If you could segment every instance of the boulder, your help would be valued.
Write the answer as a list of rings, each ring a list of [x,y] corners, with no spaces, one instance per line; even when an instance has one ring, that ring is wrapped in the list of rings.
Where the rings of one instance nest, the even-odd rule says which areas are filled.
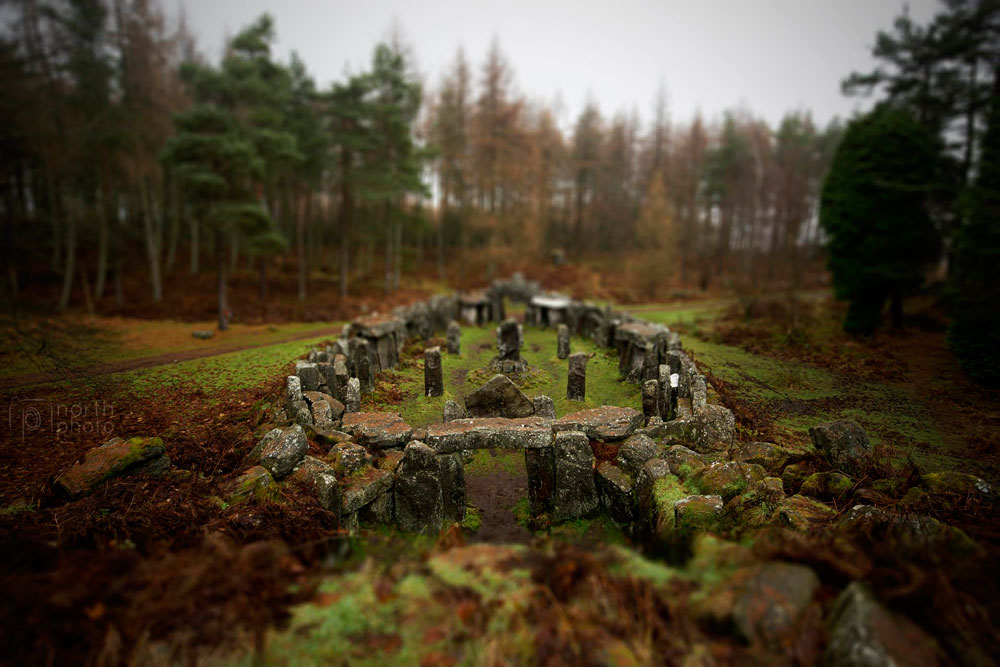
[[[736,431],[735,418],[730,410],[719,405],[709,404],[700,409],[697,413],[647,427],[644,431],[652,438],[674,444],[682,444],[702,454],[727,450],[734,440]],[[679,413],[684,413],[683,399],[678,408]]]
[[[858,582],[851,582],[836,600],[829,621],[829,639],[824,656],[824,663],[832,667],[850,666],[883,667],[902,665],[917,667],[930,667],[940,664],[939,652],[935,643],[924,631],[904,617],[890,611],[881,605],[864,585]]]
[[[493,376],[489,381],[467,396],[465,400],[465,406],[470,416],[475,417],[494,417],[515,418],[528,417],[534,414],[534,404],[507,376],[498,374]]]
[[[447,400],[444,405],[443,410],[443,421],[447,422],[456,420],[457,419],[464,419],[468,417],[468,415],[464,407],[460,404],[452,400]]]
[[[594,454],[590,446],[588,437],[585,433],[577,431],[564,431],[556,434],[554,443],[555,475],[555,492],[553,500],[553,517],[558,521],[592,516],[600,508],[594,478]]]
[[[100,446],[87,451],[82,461],[76,463],[59,475],[55,481],[56,488],[69,498],[75,499],[88,495],[107,480],[124,475],[142,472],[160,474],[169,469],[170,459],[165,453],[165,447],[162,439],[155,437],[137,437],[126,440],[115,438]]]
[[[853,420],[841,420],[820,425],[809,429],[809,434],[816,449],[836,468],[850,476],[858,478],[864,477],[872,463],[873,448],[863,428]]]
[[[589,439],[607,442],[622,440],[626,438],[642,425],[643,418],[642,413],[634,409],[614,406],[604,406],[568,414],[552,423],[555,432],[569,431],[577,431],[585,433]]]
[[[228,500],[229,504],[232,505],[252,498],[259,503],[266,503],[280,498],[280,492],[279,487],[268,470],[261,466],[257,465],[243,472],[231,485]]]
[[[215,330],[192,330],[192,337],[201,340],[206,340],[210,339],[214,336]]]
[[[261,466],[268,470],[275,479],[279,479],[289,474],[304,457],[308,451],[309,447],[303,428],[297,424],[282,430],[280,434],[268,440],[261,449],[259,460]]]
[[[394,448],[403,447],[411,438],[413,430],[401,417],[398,413],[357,412],[344,414],[342,428],[353,435],[356,442],[362,445],[378,448]]]
[[[689,531],[707,529],[715,526],[724,506],[722,498],[717,495],[691,495],[677,500],[674,504],[674,526],[676,530]]]
[[[635,506],[633,532],[640,543],[649,543],[660,528],[667,532],[672,531],[674,515],[673,503],[686,495],[677,478],[672,475],[666,462],[661,459],[651,459],[645,463],[636,478],[634,488]]]
[[[816,466],[814,462],[807,461],[804,462],[787,465],[782,473],[783,488],[786,493],[793,494],[798,493],[803,482],[816,471]]]
[[[373,459],[365,448],[358,444],[351,442],[345,442],[335,445],[330,451],[330,455],[335,467],[340,471],[343,476],[348,476],[353,475],[373,464]]]
[[[556,413],[553,400],[549,396],[540,395],[532,399],[534,410],[534,414],[539,417],[549,419],[556,419]]]
[[[654,441],[644,434],[631,435],[621,445],[615,460],[616,465],[626,474],[634,479],[638,474],[647,461],[656,457],[661,453],[659,448]]]
[[[721,496],[725,502],[746,491],[752,482],[758,482],[764,480],[765,472],[761,466],[754,464],[743,464],[731,461],[713,463],[703,469],[692,478],[692,485],[705,494]]]
[[[436,453],[430,447],[418,441],[413,441],[407,445],[396,472],[396,481],[394,489],[396,521],[400,530],[435,534],[441,530],[444,520],[444,501],[441,480],[441,471]]]
[[[970,474],[953,471],[944,471],[926,474],[921,477],[921,487],[932,493],[950,494],[963,499],[974,499],[984,503],[994,503],[997,499],[996,490],[991,485],[981,478]]]
[[[734,446],[730,456],[732,460],[760,465],[769,472],[781,473],[787,465],[801,460],[802,455],[792,450],[768,442],[752,442],[750,443],[738,443]]]
[[[667,449],[663,457],[669,466],[670,472],[683,480],[690,478],[698,474],[706,465],[701,455],[694,451],[682,445],[673,445]]]
[[[394,494],[390,491],[379,496],[374,500],[360,509],[357,514],[359,522],[363,522],[368,525],[393,525],[395,522],[395,517]]]
[[[333,429],[339,426],[346,407],[340,401],[325,393],[306,391],[302,394],[310,406],[313,425],[320,429]]]
[[[853,488],[854,484],[850,478],[838,472],[827,471],[815,473],[804,480],[799,490],[800,494],[814,497],[823,500],[844,500],[849,496]]]
[[[332,467],[319,459],[307,455],[296,467],[288,478],[291,482],[305,485],[311,488],[321,507],[326,510],[340,513],[341,501],[340,487]]]
[[[801,621],[807,612],[820,585],[819,579],[813,570],[803,565],[780,562],[768,562],[761,566],[743,582],[734,607],[733,619],[740,634],[751,644],[759,643],[776,652],[782,652],[796,643],[796,636]]]
[[[619,524],[629,524],[633,522],[634,487],[632,479],[617,466],[607,461],[603,461],[598,466],[596,472],[596,483],[604,506],[612,518]]]
[[[831,508],[817,501],[805,496],[796,494],[782,500],[779,505],[779,519],[782,525],[802,531],[807,531],[825,524],[835,518],[836,512]]]

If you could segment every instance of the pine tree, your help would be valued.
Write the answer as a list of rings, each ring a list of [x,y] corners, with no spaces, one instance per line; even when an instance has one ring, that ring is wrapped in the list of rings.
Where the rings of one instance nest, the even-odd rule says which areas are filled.
[[[940,242],[938,232],[928,212],[928,200],[939,184],[939,150],[935,138],[907,112],[881,104],[872,112],[851,122],[835,155],[824,185],[821,198],[820,223],[828,237],[828,262],[837,296],[850,302],[843,329],[850,332],[871,333],[877,327],[886,298],[890,299],[893,328],[901,327],[903,297],[906,291],[920,285],[927,265],[936,258]]]

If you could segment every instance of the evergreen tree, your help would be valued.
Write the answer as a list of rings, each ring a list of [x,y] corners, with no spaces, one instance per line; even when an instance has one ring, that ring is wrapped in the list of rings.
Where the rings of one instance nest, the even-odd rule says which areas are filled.
[[[941,240],[928,211],[928,200],[938,184],[939,151],[935,138],[907,112],[882,104],[870,113],[851,122],[837,151],[823,187],[819,221],[828,237],[828,262],[837,296],[850,302],[844,328],[848,332],[871,333],[877,327],[886,298],[890,299],[893,328],[901,327],[902,300],[906,291],[922,284],[925,268],[937,255]]]
[[[957,234],[956,265],[952,287],[956,293],[949,342],[966,371],[977,381],[992,386],[1000,386],[1000,76],[996,76],[988,125],[982,140],[982,151],[975,181],[969,192],[967,221]]]

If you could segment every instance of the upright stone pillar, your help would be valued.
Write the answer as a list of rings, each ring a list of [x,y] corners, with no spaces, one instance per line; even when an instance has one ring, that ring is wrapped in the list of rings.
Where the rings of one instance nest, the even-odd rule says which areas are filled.
[[[557,354],[559,359],[566,359],[570,353],[570,339],[569,330],[566,324],[559,324],[557,332]]]
[[[447,348],[448,354],[455,355],[460,355],[461,330],[459,324],[452,320],[447,327]]]
[[[657,380],[647,380],[643,383],[641,393],[644,422],[648,424],[650,419],[658,414],[658,397],[659,389]]]
[[[588,354],[580,352],[569,356],[569,365],[567,387],[567,399],[577,401],[584,401],[586,392],[586,367],[588,359]]]
[[[555,491],[553,499],[553,514],[557,521],[591,516],[599,510],[599,503],[593,470],[595,457],[586,435],[581,432],[562,432],[556,434],[554,444],[554,455]]]
[[[374,387],[374,369],[372,363],[372,358],[371,347],[368,341],[362,338],[358,337],[351,339],[351,358],[354,368],[354,374],[360,383],[360,389],[362,393],[370,393]]]
[[[358,378],[350,378],[348,381],[344,403],[345,405],[345,412],[350,413],[355,413],[360,411],[360,399],[361,395],[360,388],[360,383]]]
[[[425,395],[429,397],[443,396],[443,376],[441,354],[440,347],[435,346],[425,350],[424,368],[425,384]]]
[[[350,378],[346,356],[342,354],[336,354],[333,362],[334,380],[334,386],[331,387],[334,397],[346,404],[347,390],[347,385]]]
[[[517,321],[512,319],[507,319],[502,322],[498,329],[498,356],[500,360],[510,360],[515,362],[520,360],[520,336]]]

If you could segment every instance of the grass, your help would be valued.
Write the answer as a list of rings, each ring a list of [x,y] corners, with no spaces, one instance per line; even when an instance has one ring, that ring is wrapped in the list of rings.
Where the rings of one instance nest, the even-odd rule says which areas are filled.
[[[502,449],[492,450],[481,449],[474,451],[471,462],[465,464],[463,473],[467,476],[481,476],[489,474],[498,469],[510,475],[526,475],[525,456],[521,450],[506,450]]]
[[[212,340],[194,339],[190,332],[197,330],[215,330],[215,322],[188,323],[165,320],[138,320],[123,318],[68,318],[64,320],[22,323],[17,331],[6,331],[5,336],[20,350],[5,352],[0,370],[0,378],[47,371],[69,363],[76,368],[193,350],[266,345],[273,344],[287,337],[334,326],[327,322],[291,323],[276,325],[252,325],[234,324],[225,332],[216,331]]]
[[[491,377],[492,373],[471,372],[487,368],[491,359],[496,355],[495,328],[491,326],[462,328],[461,354],[456,356],[442,352],[444,395],[440,397],[423,396],[423,355],[406,362],[400,369],[381,374],[379,390],[363,399],[363,408],[375,410],[396,409],[410,425],[417,427],[440,421],[444,403],[448,400],[462,401],[466,396]],[[620,381],[618,377],[617,357],[614,352],[597,347],[592,341],[574,337],[571,341],[571,351],[593,354],[587,366],[587,397],[585,402],[570,402],[566,397],[568,362],[557,358],[555,330],[525,326],[522,355],[537,372],[531,374],[522,390],[529,396],[547,395],[552,398],[558,416],[601,405],[615,405],[641,408],[640,390],[638,386]]]

